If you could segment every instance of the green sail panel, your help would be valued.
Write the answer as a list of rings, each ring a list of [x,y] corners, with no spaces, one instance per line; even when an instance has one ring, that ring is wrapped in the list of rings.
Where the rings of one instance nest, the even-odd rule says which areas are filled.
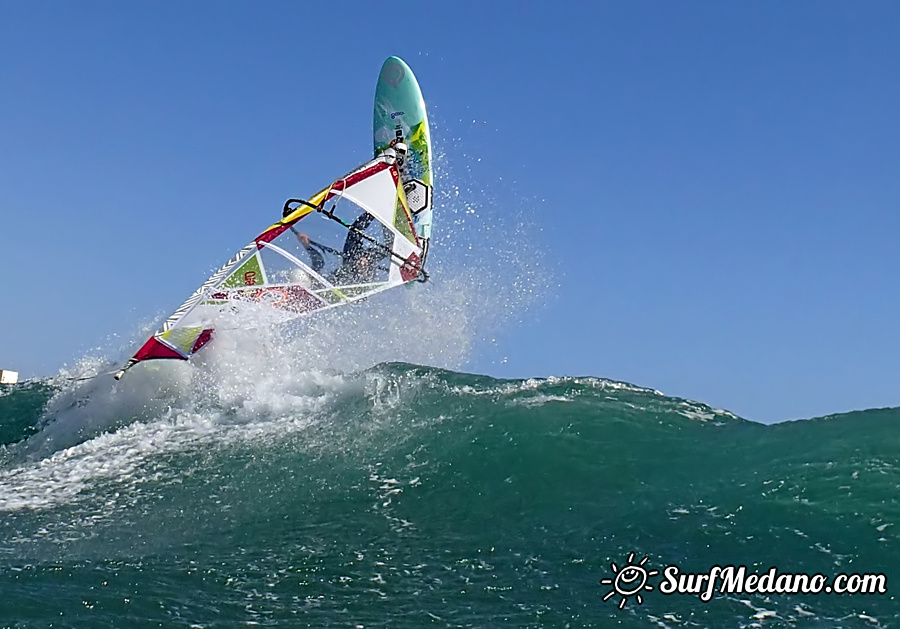
[[[221,288],[238,288],[250,286],[255,286],[264,284],[265,280],[257,252],[255,252],[228,277],[220,285]]]

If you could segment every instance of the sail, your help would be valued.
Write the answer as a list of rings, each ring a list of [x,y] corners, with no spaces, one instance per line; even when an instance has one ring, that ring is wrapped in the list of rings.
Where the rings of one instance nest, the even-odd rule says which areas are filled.
[[[421,266],[423,244],[419,237],[407,202],[395,157],[386,154],[362,165],[307,200],[291,199],[285,205],[282,218],[261,233],[230,259],[188,298],[143,345],[116,375],[117,380],[136,363],[153,359],[188,359],[210,341],[217,329],[225,329],[239,320],[236,315],[265,311],[269,322],[284,321],[314,312],[346,305],[407,282],[426,277]]]

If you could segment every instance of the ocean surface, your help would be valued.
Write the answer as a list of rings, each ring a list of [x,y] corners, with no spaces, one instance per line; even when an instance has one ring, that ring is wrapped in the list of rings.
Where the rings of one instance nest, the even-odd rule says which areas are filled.
[[[311,370],[274,361],[247,370],[226,365],[161,363],[137,367],[118,384],[107,376],[76,384],[59,377],[0,388],[0,626],[5,627],[896,627],[900,625],[900,469],[900,409],[879,409],[765,426],[704,405],[628,384],[592,377],[507,380],[395,362],[359,369]],[[696,594],[660,593],[661,574],[650,577],[641,597],[607,597],[615,571],[644,559],[647,572],[676,564],[681,572],[705,573],[714,565],[742,565],[761,574],[774,567],[781,573],[884,573],[884,594],[716,594],[706,603]]]

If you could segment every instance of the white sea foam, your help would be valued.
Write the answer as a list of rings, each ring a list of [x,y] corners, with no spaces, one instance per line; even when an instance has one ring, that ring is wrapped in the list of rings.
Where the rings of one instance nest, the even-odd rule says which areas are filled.
[[[558,395],[544,395],[543,394],[530,397],[512,400],[510,404],[528,407],[538,407],[553,402],[573,402],[572,398]]]
[[[32,439],[21,445],[17,463],[8,464],[0,472],[0,510],[9,511],[24,509],[38,510],[71,503],[96,495],[93,490],[101,483],[111,485],[103,492],[103,496],[133,496],[138,485],[160,480],[162,474],[174,474],[165,461],[167,455],[203,450],[207,452],[284,438],[306,429],[318,419],[319,412],[345,391],[345,377],[308,371],[304,378],[272,377],[255,381],[238,377],[222,381],[214,391],[205,391],[212,372],[162,369],[135,374],[127,383],[124,391],[96,390],[87,403],[59,411],[59,416]],[[75,433],[115,421],[118,411],[127,411],[127,400],[156,385],[171,386],[173,373],[182,381],[178,394],[146,404],[140,412],[152,415],[93,435],[74,444],[58,448]],[[203,394],[214,399],[215,404],[209,405]]]

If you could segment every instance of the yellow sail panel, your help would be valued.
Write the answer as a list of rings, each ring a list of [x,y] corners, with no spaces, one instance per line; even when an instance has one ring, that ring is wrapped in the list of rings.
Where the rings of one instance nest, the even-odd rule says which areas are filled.
[[[193,351],[195,344],[205,329],[204,326],[192,326],[188,327],[176,327],[158,335],[163,341],[188,357]]]
[[[413,218],[408,206],[408,204],[402,183],[397,185],[397,196],[394,219],[394,227],[412,243],[417,244],[413,226]]]

